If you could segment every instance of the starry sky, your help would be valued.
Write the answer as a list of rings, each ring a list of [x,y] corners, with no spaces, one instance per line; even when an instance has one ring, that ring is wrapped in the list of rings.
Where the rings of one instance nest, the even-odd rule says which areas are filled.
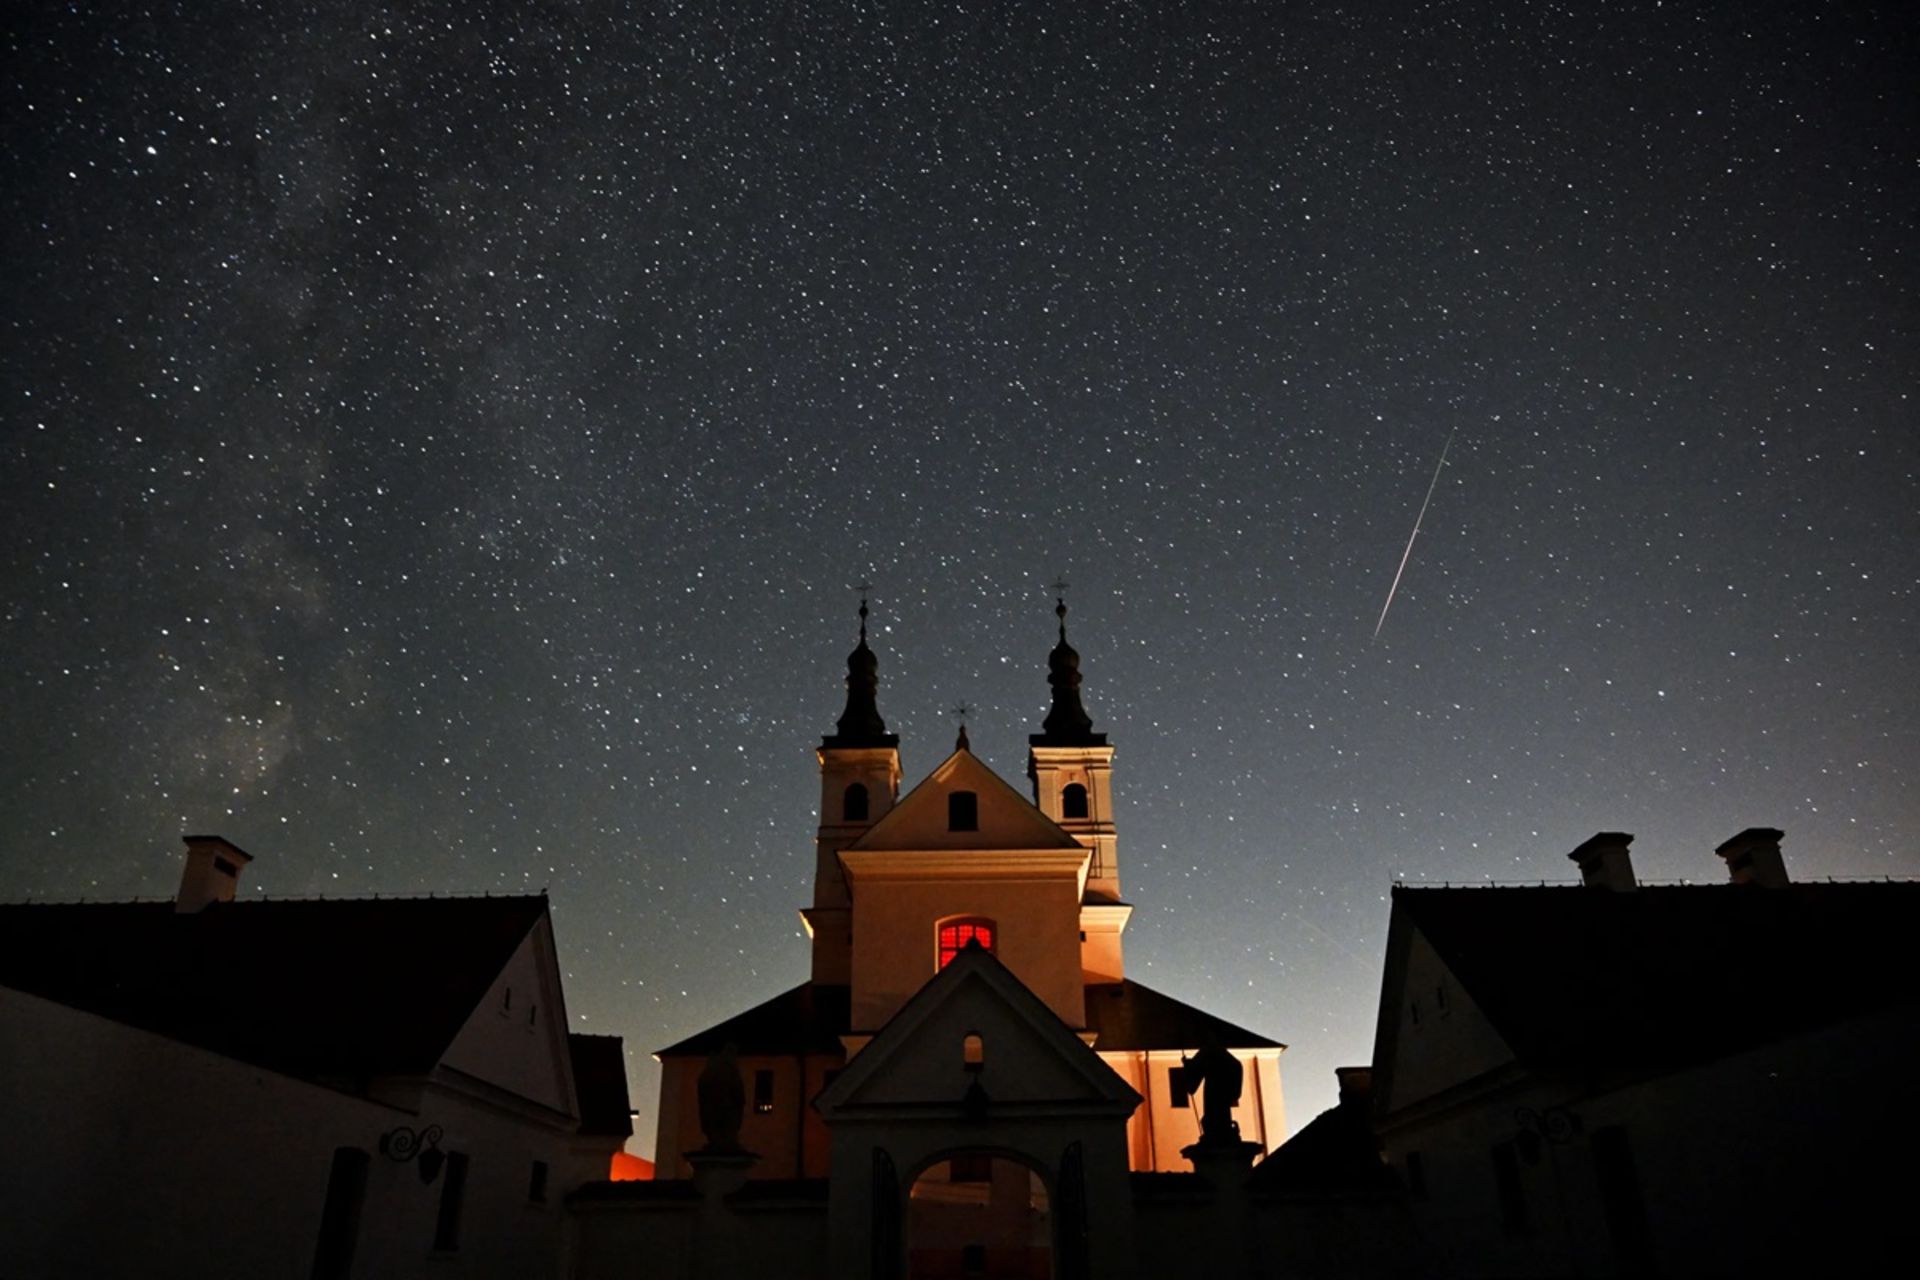
[[[651,1152],[654,1050],[803,979],[817,784],[811,749],[839,712],[859,580],[872,579],[881,700],[912,784],[948,752],[963,702],[976,754],[1013,780],[1046,706],[1053,580],[1065,577],[1089,710],[1114,743],[1130,975],[1281,1040],[1294,1125],[1332,1101],[1332,1067],[1368,1058],[1392,882],[1570,879],[1566,852],[1597,829],[1630,830],[1643,877],[1721,879],[1711,847],[1746,825],[1779,826],[1796,876],[1920,874],[1915,638],[1920,635],[1916,35],[1912,6],[1754,3],[939,4],[192,3],[22,5],[8,15],[0,89],[0,521],[4,521],[0,899],[170,895],[186,830],[223,833],[254,853],[249,895],[550,891],[574,1028],[626,1036],[643,1152]],[[1433,497],[1379,636],[1374,630],[1430,481]]]

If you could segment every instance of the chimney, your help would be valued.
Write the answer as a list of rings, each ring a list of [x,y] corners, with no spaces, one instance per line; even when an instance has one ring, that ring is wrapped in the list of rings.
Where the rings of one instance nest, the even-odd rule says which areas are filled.
[[[1784,833],[1776,829],[1755,827],[1744,830],[1719,846],[1715,852],[1725,860],[1732,884],[1777,888],[1786,887],[1790,882],[1779,847]]]
[[[1340,1106],[1370,1110],[1371,1104],[1372,1067],[1368,1066],[1336,1067],[1335,1072],[1338,1083],[1338,1101]]]
[[[186,835],[183,839],[188,851],[175,905],[177,913],[197,913],[211,902],[232,902],[236,894],[238,879],[243,868],[253,857],[219,835]]]
[[[1585,887],[1619,892],[1634,891],[1636,885],[1629,854],[1629,847],[1634,838],[1632,834],[1620,832],[1600,832],[1589,838],[1567,856],[1579,865]]]

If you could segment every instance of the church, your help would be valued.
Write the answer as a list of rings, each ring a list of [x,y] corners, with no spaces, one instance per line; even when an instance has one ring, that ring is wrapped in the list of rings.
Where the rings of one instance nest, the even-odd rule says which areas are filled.
[[[860,639],[847,660],[845,709],[817,749],[821,787],[812,901],[801,912],[812,946],[808,980],[657,1054],[662,1064],[655,1183],[606,1188],[607,1204],[579,1201],[583,1275],[633,1248],[660,1258],[659,1214],[634,1214],[640,1203],[720,1195],[732,1216],[755,1204],[754,1225],[707,1235],[697,1274],[765,1266],[768,1239],[788,1235],[785,1266],[834,1275],[1118,1275],[1133,1271],[1135,1200],[1154,1177],[1187,1176],[1204,1159],[1225,1160],[1239,1177],[1286,1138],[1280,1060],[1285,1046],[1127,978],[1123,939],[1132,908],[1123,895],[1112,781],[1115,749],[1084,707],[1079,655],[1067,641],[1065,601],[1047,667],[1052,701],[1028,748],[1024,792],[972,754],[964,727],[952,752],[904,794],[898,741],[880,713],[878,658],[868,643],[866,602],[860,604]],[[710,1113],[715,1070],[739,1095],[737,1131],[717,1135]]]

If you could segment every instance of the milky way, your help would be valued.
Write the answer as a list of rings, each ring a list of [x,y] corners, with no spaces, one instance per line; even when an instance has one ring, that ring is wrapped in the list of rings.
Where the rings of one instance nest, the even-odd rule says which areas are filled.
[[[816,789],[811,748],[837,715],[858,579],[873,578],[882,702],[913,782],[947,752],[962,702],[977,753],[1016,781],[1045,704],[1053,577],[1067,575],[1089,710],[1113,742],[1131,974],[1293,1045],[1285,1066],[1295,1125],[1331,1098],[1331,1067],[1368,1056],[1390,884],[1408,880],[1568,879],[1567,851],[1597,829],[1631,830],[1642,875],[1718,879],[1712,845],[1746,825],[1779,825],[1795,875],[1914,875],[1916,556],[1916,56],[1910,5],[1741,4],[957,5],[234,4],[47,6],[9,17],[0,110],[6,749],[0,768],[0,897],[167,895],[185,830],[222,832],[255,853],[248,893],[551,892],[575,1027],[626,1035],[648,1142],[653,1049],[802,979]],[[1459,433],[1387,631],[1368,634],[1437,448]]]

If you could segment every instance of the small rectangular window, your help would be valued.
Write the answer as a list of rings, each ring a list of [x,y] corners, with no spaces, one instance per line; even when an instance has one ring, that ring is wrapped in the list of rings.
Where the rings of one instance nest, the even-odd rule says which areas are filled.
[[[1512,1140],[1492,1145],[1490,1150],[1505,1232],[1512,1237],[1529,1234],[1530,1222],[1516,1145]]]
[[[545,1203],[546,1197],[549,1169],[547,1162],[537,1160],[532,1162],[529,1179],[528,1192],[528,1201],[538,1203]]]
[[[370,1158],[367,1151],[343,1147],[336,1149],[333,1155],[312,1271],[313,1280],[347,1280],[351,1273],[364,1201]]]
[[[1651,1261],[1651,1246],[1644,1201],[1625,1127],[1610,1124],[1595,1130],[1590,1143],[1590,1153],[1609,1229],[1617,1255],[1635,1271],[1646,1271]]]
[[[1447,994],[1444,985],[1436,985],[1435,990],[1435,1000],[1436,1006],[1441,1015],[1445,1016],[1449,1010]]]
[[[774,1093],[774,1071],[766,1069],[756,1070],[754,1075],[753,1108],[757,1114],[766,1114],[772,1112]]]
[[[1170,1071],[1168,1077],[1168,1085],[1170,1104],[1174,1109],[1188,1109],[1190,1105],[1190,1096],[1179,1086],[1177,1073]]]
[[[1406,1154],[1405,1161],[1406,1180],[1410,1196],[1415,1199],[1426,1199],[1427,1187],[1422,1154],[1417,1151],[1411,1151]]]
[[[220,873],[226,876],[237,879],[238,869],[235,864],[224,858],[216,856],[213,860],[213,867]]]
[[[433,1248],[440,1251],[451,1251],[458,1248],[458,1244],[469,1159],[464,1153],[448,1152],[442,1175],[442,1191],[437,1215]]]
[[[956,832],[970,832],[978,830],[978,817],[977,794],[971,791],[956,791],[949,794],[948,800],[949,814],[949,830]]]

